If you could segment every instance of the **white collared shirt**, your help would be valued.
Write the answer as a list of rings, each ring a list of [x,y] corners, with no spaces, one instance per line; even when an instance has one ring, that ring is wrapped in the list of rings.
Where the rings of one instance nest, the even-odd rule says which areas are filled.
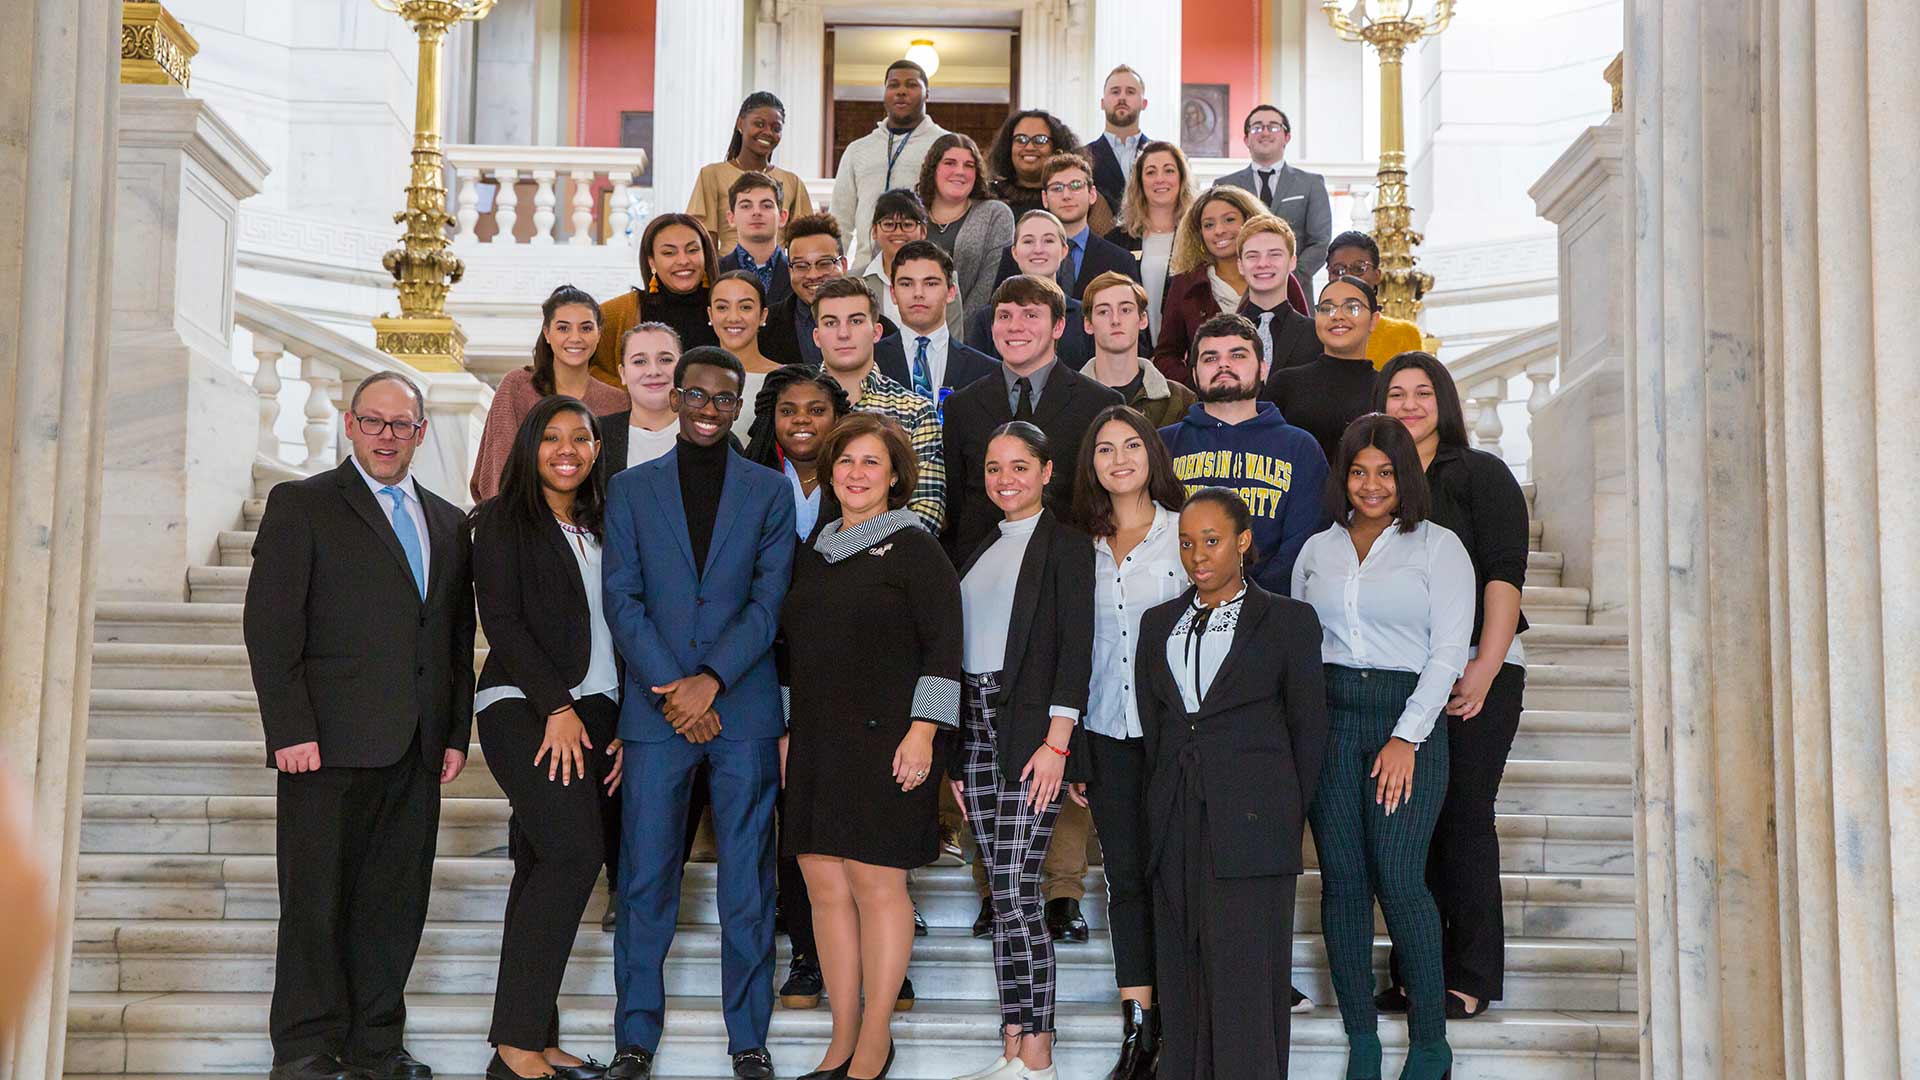
[[[612,634],[605,617],[602,583],[603,546],[588,531],[578,530],[563,522],[559,526],[569,551],[573,554],[581,577],[589,611],[590,643],[588,668],[581,680],[571,691],[574,701],[602,694],[616,702],[620,699],[620,678]],[[503,685],[480,691],[475,697],[474,710],[476,715],[498,701],[525,698],[524,692],[516,685]]]
[[[963,670],[970,674],[986,674],[1005,670],[1008,631],[1019,575],[1028,546],[1041,518],[1037,513],[1016,521],[998,522],[999,537],[975,561],[961,582],[963,626]],[[1051,715],[1080,719],[1080,711],[1055,704],[1049,707]]]
[[[1143,133],[1137,132],[1130,136],[1120,136],[1110,132],[1104,132],[1103,136],[1114,154],[1123,176],[1130,177],[1137,151],[1143,140]]]
[[[910,377],[918,350],[918,339],[925,336],[928,340],[927,353],[927,365],[930,383],[937,396],[939,389],[943,384],[950,340],[949,329],[943,320],[934,330],[924,333],[914,330],[902,323],[900,329],[904,354],[907,362],[907,369]]]
[[[1475,575],[1467,551],[1453,532],[1428,520],[1408,534],[1390,526],[1373,544],[1362,563],[1344,526],[1336,524],[1306,540],[1293,570],[1292,594],[1314,607],[1323,628],[1323,662],[1345,667],[1418,673],[1418,682],[1392,734],[1415,745],[1425,741],[1466,664],[1475,607]]]
[[[402,503],[412,517],[421,546],[422,572],[429,584],[431,580],[431,544],[423,505],[410,472],[391,486],[399,488],[403,494]],[[391,498],[381,493],[384,487],[390,486],[370,476],[354,456],[348,458],[372,492],[378,505],[392,526],[394,508]]]
[[[1178,513],[1156,504],[1154,519],[1146,535],[1123,560],[1115,561],[1109,536],[1095,539],[1095,615],[1092,678],[1086,721],[1087,731],[1117,739],[1143,738],[1134,681],[1141,620],[1146,611],[1181,594],[1189,584],[1179,557]]]

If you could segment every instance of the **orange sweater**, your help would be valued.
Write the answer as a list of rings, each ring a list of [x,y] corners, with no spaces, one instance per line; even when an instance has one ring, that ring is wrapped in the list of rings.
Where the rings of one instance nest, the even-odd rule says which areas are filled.
[[[1381,370],[1396,356],[1403,352],[1421,350],[1424,342],[1423,334],[1417,323],[1382,314],[1368,342],[1367,356],[1376,370]]]

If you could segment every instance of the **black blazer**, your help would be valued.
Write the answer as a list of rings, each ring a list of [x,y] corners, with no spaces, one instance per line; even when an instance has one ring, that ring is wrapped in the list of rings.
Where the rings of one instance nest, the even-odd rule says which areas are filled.
[[[601,430],[601,447],[595,465],[603,484],[624,468],[629,448],[629,430],[631,419],[631,409],[624,412],[597,417]]]
[[[769,305],[779,302],[792,295],[790,264],[782,258],[771,273],[771,286],[768,290],[767,300]],[[740,251],[737,246],[735,251],[730,252],[719,261],[718,269],[722,274],[736,270],[745,269],[740,259]]]
[[[977,380],[998,372],[1001,365],[996,358],[971,347],[949,334],[946,363],[941,386],[951,390],[962,389]],[[905,333],[901,332],[880,339],[875,348],[875,362],[882,374],[909,388],[913,385],[910,366],[905,347]]]
[[[785,299],[769,304],[767,322],[759,335],[759,343],[763,356],[779,364],[809,363],[816,367],[820,366],[817,347],[809,353],[802,350],[796,323],[797,309],[802,304],[797,294],[790,294]],[[896,325],[882,314],[878,319],[883,328],[883,334],[898,333]]]
[[[1045,508],[1027,545],[1015,587],[1000,683],[999,713],[996,722],[996,754],[1002,777],[1016,783],[1028,760],[1048,737],[1053,706],[1075,709],[1084,717],[1090,690],[1094,625],[1094,549],[1089,536],[1060,522],[1052,510]],[[1087,780],[1084,725],[1076,723],[1070,741],[1065,780],[1078,783]],[[956,738],[949,749],[948,768],[951,777],[964,776],[964,755]],[[960,572],[961,578],[999,537],[997,530],[974,548]]]
[[[1084,146],[1081,152],[1093,162],[1093,183],[1107,203],[1110,211],[1116,218],[1120,215],[1128,178],[1122,169],[1111,146],[1102,134]],[[1140,146],[1150,141],[1143,136]]]
[[[1268,592],[1250,580],[1229,653],[1196,713],[1187,712],[1167,660],[1166,640],[1194,593],[1193,589],[1143,615],[1136,658],[1136,698],[1147,746],[1148,766],[1149,873],[1157,865],[1168,844],[1181,842],[1181,824],[1175,807],[1193,769],[1204,795],[1215,876],[1227,878],[1301,874],[1303,831],[1327,747],[1329,724],[1321,656],[1322,630],[1312,606]]]
[[[993,429],[1013,419],[1005,379],[982,379],[950,395],[944,407],[942,433],[947,482],[947,512],[941,538],[950,556],[958,566],[994,531],[1004,515],[986,494],[984,467],[986,447]],[[1044,493],[1046,505],[1062,516],[1070,512],[1074,469],[1080,444],[1095,415],[1105,406],[1124,403],[1120,394],[1056,359],[1035,409],[1033,421],[1048,437],[1054,462],[1053,476]]]
[[[480,619],[491,649],[479,677],[478,690],[510,685],[519,688],[538,716],[545,717],[573,703],[572,689],[586,676],[591,656],[591,613],[579,565],[559,524],[550,514],[533,524],[493,503],[483,505],[475,519],[472,546],[474,588]]]
[[[1082,308],[1078,299],[1069,296],[1066,301],[1064,319],[1065,327],[1061,336],[1056,342],[1056,354],[1063,363],[1077,370],[1093,357],[1093,346],[1091,338],[1086,331]],[[984,354],[998,366],[1000,358],[991,336],[992,308],[982,308],[967,313],[965,324],[967,345]]]
[[[461,510],[415,483],[428,525],[428,590],[422,601],[405,554],[383,508],[350,457],[333,470],[273,487],[255,542],[243,616],[243,632],[271,764],[274,750],[318,740],[324,767],[384,767],[398,762],[418,738],[424,764],[437,774],[447,747],[465,753],[470,745],[474,683],[475,618],[469,544]]]
[[[1109,271],[1116,272],[1142,283],[1140,260],[1124,248],[1089,230],[1079,274],[1070,274],[1071,259],[1063,260],[1055,279],[1070,300],[1080,301],[1087,285],[1100,274]],[[1023,272],[1014,260],[1010,246],[1003,250],[996,278],[996,284]]]
[[[1273,343],[1273,352],[1267,359],[1269,367],[1269,381],[1278,371],[1314,362],[1324,349],[1317,335],[1315,320],[1294,310],[1291,304],[1283,304],[1276,312],[1270,331]],[[1244,300],[1238,312],[1258,324],[1258,316],[1252,313],[1250,304]]]

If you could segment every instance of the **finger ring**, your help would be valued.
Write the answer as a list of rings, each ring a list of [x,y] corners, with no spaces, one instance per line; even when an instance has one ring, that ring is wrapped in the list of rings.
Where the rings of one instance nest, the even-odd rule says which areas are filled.
[[[927,770],[920,770],[915,773],[916,778],[924,778],[928,775]]]

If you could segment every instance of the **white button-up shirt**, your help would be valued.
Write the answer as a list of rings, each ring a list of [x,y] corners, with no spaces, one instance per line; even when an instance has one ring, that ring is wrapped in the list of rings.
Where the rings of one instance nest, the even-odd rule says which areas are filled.
[[[1390,526],[1374,543],[1362,562],[1344,526],[1336,524],[1306,540],[1293,570],[1292,594],[1313,606],[1323,627],[1323,662],[1352,668],[1412,672],[1420,676],[1392,734],[1415,745],[1425,741],[1466,664],[1475,605],[1475,575],[1468,555],[1455,533],[1428,520],[1408,534]]]
[[[1115,561],[1110,538],[1095,539],[1095,616],[1092,677],[1086,723],[1087,731],[1117,739],[1143,738],[1134,681],[1141,620],[1146,611],[1180,595],[1189,585],[1179,556],[1178,513],[1156,504],[1154,519],[1145,537],[1121,560]]]
[[[918,339],[923,336],[929,339],[927,354],[927,367],[931,385],[937,395],[943,383],[950,341],[950,332],[944,321],[933,330],[924,334],[901,324],[900,333],[908,370],[910,376],[918,350]]]
[[[421,548],[422,572],[427,582],[431,582],[431,544],[423,506],[410,473],[391,485],[401,490],[403,494],[402,504],[413,520]],[[382,489],[389,486],[369,475],[356,458],[350,456],[354,466],[373,493],[376,501],[392,526],[394,507],[390,497],[382,494]]]

